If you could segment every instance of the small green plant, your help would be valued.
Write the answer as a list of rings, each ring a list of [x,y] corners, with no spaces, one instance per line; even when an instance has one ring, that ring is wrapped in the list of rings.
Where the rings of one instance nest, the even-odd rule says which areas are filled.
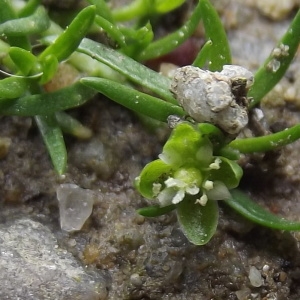
[[[87,135],[88,130],[64,111],[82,105],[99,92],[116,102],[138,113],[165,123],[174,116],[180,119],[173,124],[174,128],[158,159],[145,166],[135,184],[141,195],[156,202],[151,206],[137,210],[143,216],[154,217],[175,210],[183,230],[190,241],[198,245],[206,244],[215,232],[218,220],[218,205],[216,200],[221,200],[245,217],[261,225],[282,230],[300,230],[300,223],[287,221],[266,211],[251,200],[238,188],[243,172],[237,161],[241,154],[267,151],[286,145],[300,138],[300,125],[267,136],[241,139],[236,139],[232,132],[226,133],[213,124],[197,120],[184,120],[190,107],[181,106],[171,91],[171,79],[147,68],[140,62],[167,54],[189,38],[202,19],[207,39],[192,66],[202,68],[208,66],[210,72],[221,71],[224,65],[231,65],[230,47],[220,20],[209,0],[200,0],[187,22],[176,31],[155,41],[150,18],[168,12],[180,6],[185,1],[149,0],[135,0],[130,5],[117,9],[110,9],[105,0],[89,0],[91,5],[77,12],[75,18],[64,30],[50,18],[48,13],[38,0],[20,1],[24,6],[14,6],[16,2],[0,0],[0,60],[3,77],[0,81],[0,114],[5,115],[30,116],[34,118],[44,140],[57,174],[64,174],[67,162],[67,153],[63,137],[63,131],[81,137]],[[259,105],[260,101],[275,85],[285,73],[296,52],[299,42],[300,18],[299,11],[286,33],[254,77],[254,82],[247,95],[247,78],[238,78],[228,83],[240,97],[240,103],[250,98],[249,109]],[[47,93],[45,86],[54,76],[62,62],[66,62],[87,75],[66,86]],[[87,38],[87,33],[104,32],[116,46],[117,50]],[[136,86],[147,88],[153,95],[139,91]],[[124,26],[119,22],[132,20],[132,27]]]

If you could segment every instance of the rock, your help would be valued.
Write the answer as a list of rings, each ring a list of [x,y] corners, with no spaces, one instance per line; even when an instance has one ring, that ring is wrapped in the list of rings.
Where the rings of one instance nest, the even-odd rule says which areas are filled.
[[[76,231],[80,230],[85,222],[91,214],[93,207],[95,194],[91,190],[83,189],[78,186],[74,184],[61,184],[57,189],[57,196],[59,203],[60,216],[60,220],[61,228],[66,231]]]
[[[106,282],[104,278],[99,275],[89,275],[84,270],[70,253],[58,247],[56,239],[49,229],[40,223],[26,218],[14,221],[12,224],[2,224],[0,228],[0,242],[1,246],[0,259],[0,299],[21,299],[25,300],[52,299],[74,299],[87,300],[106,299]]]

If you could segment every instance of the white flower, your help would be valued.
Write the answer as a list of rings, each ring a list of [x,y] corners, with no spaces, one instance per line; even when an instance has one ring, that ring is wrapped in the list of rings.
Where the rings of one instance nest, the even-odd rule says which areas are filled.
[[[183,200],[186,194],[192,195],[196,195],[200,192],[200,188],[202,177],[200,171],[196,169],[192,168],[190,169],[179,169],[176,173],[175,171],[174,177],[169,177],[164,183],[165,187],[162,191],[158,193],[157,197],[159,201],[161,206],[166,206],[172,204],[177,204]]]

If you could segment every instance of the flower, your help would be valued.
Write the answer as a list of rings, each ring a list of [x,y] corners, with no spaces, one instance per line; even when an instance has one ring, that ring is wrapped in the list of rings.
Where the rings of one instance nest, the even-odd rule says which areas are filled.
[[[158,159],[147,164],[136,181],[137,188],[144,197],[158,200],[160,206],[176,205],[185,199],[187,195],[194,196],[195,203],[205,206],[208,200],[219,200],[228,199],[230,195],[229,189],[235,188],[239,183],[242,173],[241,167],[234,161],[226,157],[213,155],[213,144],[209,139],[207,134],[203,134],[199,128],[187,122],[181,122],[173,130],[172,134],[164,146],[163,150]]]
[[[202,176],[200,171],[194,168],[185,169],[181,168],[174,173],[173,177],[168,177],[164,182],[165,188],[157,194],[157,198],[161,206],[164,206],[172,204],[177,204],[183,200],[186,194],[192,195],[196,195],[199,193],[202,180]],[[155,188],[155,182],[154,185]]]

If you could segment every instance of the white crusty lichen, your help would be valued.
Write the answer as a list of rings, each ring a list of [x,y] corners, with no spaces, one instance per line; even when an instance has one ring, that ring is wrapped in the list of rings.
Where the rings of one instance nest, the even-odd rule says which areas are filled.
[[[197,122],[208,122],[216,125],[229,134],[236,135],[248,124],[248,109],[247,92],[249,88],[253,83],[253,74],[248,70],[240,66],[232,65],[224,65],[222,72],[213,72],[190,66],[179,68],[174,72],[170,90],[175,96],[179,103],[190,116]]]

